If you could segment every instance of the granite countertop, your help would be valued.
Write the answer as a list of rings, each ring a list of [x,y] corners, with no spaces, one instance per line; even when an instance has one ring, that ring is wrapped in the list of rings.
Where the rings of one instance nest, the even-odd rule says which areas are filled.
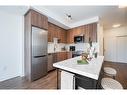
[[[80,60],[81,58],[81,56],[80,56],[73,58],[69,59],[59,62],[53,64],[54,67],[67,71],[77,74],[85,76],[93,79],[98,80],[102,65],[104,58],[104,56],[98,56],[97,58],[93,58],[90,62],[89,60],[89,64],[79,64],[81,65],[77,64],[77,60]]]

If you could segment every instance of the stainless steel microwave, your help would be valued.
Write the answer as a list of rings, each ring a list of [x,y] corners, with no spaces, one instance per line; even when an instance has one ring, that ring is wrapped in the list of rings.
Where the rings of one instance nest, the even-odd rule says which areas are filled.
[[[84,43],[84,35],[82,36],[75,36],[74,38],[74,42],[77,43]]]

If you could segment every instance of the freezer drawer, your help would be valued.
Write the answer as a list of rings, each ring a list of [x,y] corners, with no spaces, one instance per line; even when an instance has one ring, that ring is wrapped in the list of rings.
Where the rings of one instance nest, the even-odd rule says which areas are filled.
[[[31,77],[32,81],[36,80],[46,75],[47,73],[47,56],[46,55],[42,57],[40,56],[33,57],[32,59],[31,72],[32,72],[31,75],[32,73]]]

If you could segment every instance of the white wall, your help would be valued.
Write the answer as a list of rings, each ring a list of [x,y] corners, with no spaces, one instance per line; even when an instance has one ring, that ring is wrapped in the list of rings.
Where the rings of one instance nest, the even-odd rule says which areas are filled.
[[[22,76],[23,74],[23,69],[22,71],[23,63],[23,46],[24,48],[23,44],[24,40],[23,42],[23,16],[16,15],[5,12],[0,11],[0,81],[1,81],[18,76]]]
[[[98,25],[97,29],[98,33],[97,31],[97,36],[99,47],[99,55],[103,56],[103,37],[104,39],[103,34],[103,26],[101,26],[98,22],[98,24],[97,27]]]
[[[113,28],[115,29],[104,30],[104,41],[105,55],[104,53],[105,57],[105,61],[110,61],[117,62],[120,60],[117,60],[116,56],[117,50],[116,52],[117,48],[116,46],[117,38],[116,40],[117,36],[122,36],[127,35],[127,26],[123,26],[125,27]],[[127,43],[126,41],[125,44]]]

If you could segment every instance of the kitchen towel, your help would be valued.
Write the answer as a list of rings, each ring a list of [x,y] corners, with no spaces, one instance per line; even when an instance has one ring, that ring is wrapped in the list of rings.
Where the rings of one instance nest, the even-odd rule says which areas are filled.
[[[61,71],[61,89],[73,89],[75,87],[72,87],[76,84],[75,83],[73,78],[74,74],[69,73],[65,71]]]

